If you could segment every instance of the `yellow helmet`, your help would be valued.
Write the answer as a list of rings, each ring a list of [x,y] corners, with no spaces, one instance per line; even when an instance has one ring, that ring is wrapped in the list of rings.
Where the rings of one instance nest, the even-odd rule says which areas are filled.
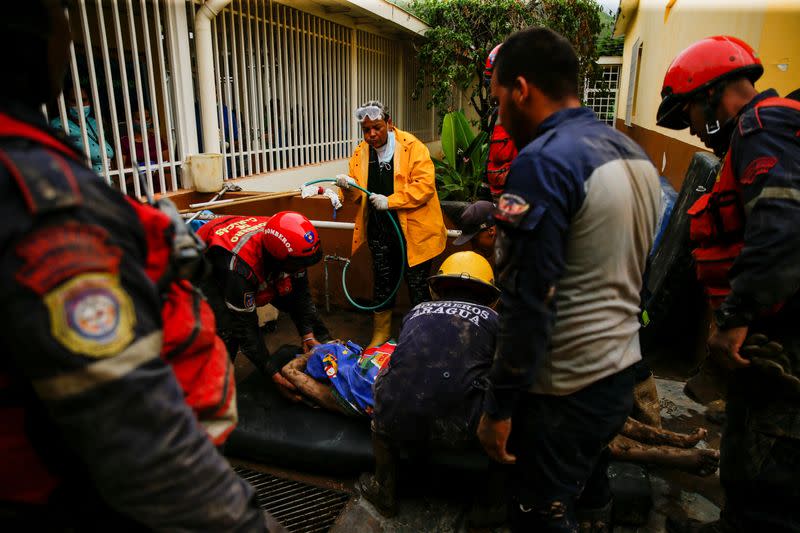
[[[459,289],[472,296],[481,303],[487,305],[493,305],[499,297],[500,291],[495,285],[493,269],[486,259],[473,251],[462,251],[450,255],[441,265],[437,274],[428,279],[429,289],[434,300],[441,299],[442,292],[454,288]]]

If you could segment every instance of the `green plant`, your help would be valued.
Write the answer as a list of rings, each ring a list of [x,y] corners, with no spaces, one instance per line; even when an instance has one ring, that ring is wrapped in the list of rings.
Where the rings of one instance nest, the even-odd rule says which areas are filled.
[[[597,51],[596,46],[597,37],[601,30],[601,7],[593,0],[412,0],[408,8],[430,27],[417,49],[420,62],[414,97],[420,95],[427,82],[431,92],[429,105],[444,113],[458,109],[461,103],[453,100],[453,89],[457,88],[469,95],[469,102],[479,116],[481,131],[487,130],[492,107],[488,89],[482,81],[485,62],[490,51],[515,31],[534,25],[549,27],[565,36],[574,46],[579,59],[580,72],[579,80],[594,79],[600,70],[596,68]]]
[[[459,110],[446,114],[443,120],[441,139],[444,158],[440,160],[433,157],[440,199],[471,201],[475,200],[481,183],[488,153],[488,136],[485,132],[481,132],[476,135],[472,130],[463,112]]]

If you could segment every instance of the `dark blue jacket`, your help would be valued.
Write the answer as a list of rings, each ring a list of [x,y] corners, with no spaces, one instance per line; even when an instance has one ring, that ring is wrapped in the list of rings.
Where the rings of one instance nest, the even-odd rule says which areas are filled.
[[[771,327],[795,333],[800,312],[800,299],[797,294],[800,284],[800,111],[781,107],[763,107],[756,111],[755,105],[766,98],[778,96],[773,89],[761,93],[742,109],[732,137],[730,149],[733,174],[742,187],[742,198],[747,216],[744,239],[744,247],[729,273],[732,290],[720,309],[742,323],[750,323],[761,314],[779,304],[784,306],[777,316],[770,317]]]
[[[486,378],[494,350],[498,319],[497,313],[488,307],[468,302],[443,300],[422,303],[414,307],[404,319],[397,346],[388,365],[378,376],[375,386],[374,428],[379,433],[401,442],[428,442],[456,444],[473,441],[482,407]]]
[[[495,217],[498,223],[497,264],[502,307],[497,350],[490,376],[491,386],[484,408],[494,418],[509,418],[520,390],[565,396],[639,361],[638,329],[639,295],[645,262],[652,243],[661,200],[657,173],[642,149],[627,137],[597,120],[588,108],[567,108],[554,113],[541,124],[534,140],[522,149],[512,165],[504,194],[499,200]]]

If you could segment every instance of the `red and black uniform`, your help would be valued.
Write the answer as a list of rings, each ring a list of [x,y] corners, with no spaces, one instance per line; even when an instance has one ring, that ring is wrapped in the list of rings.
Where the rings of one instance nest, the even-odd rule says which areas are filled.
[[[283,271],[288,264],[270,254],[266,240],[271,237],[265,232],[271,217],[258,217],[222,216],[200,227],[197,234],[208,246],[206,254],[212,268],[212,274],[203,287],[217,318],[218,331],[226,345],[230,356],[233,360],[239,350],[264,374],[270,376],[279,371],[281,364],[272,361],[259,328],[256,308],[269,304],[290,315],[301,337],[310,333],[322,340],[329,338],[328,331],[320,319],[310,293],[307,274],[305,269],[289,273]]]
[[[493,113],[490,125],[489,154],[488,154],[485,180],[488,185],[492,199],[495,203],[499,197],[503,193],[511,164],[518,153],[518,150],[506,129],[500,124],[496,123],[497,119],[497,108]]]
[[[188,354],[181,349],[165,352],[165,339],[180,337],[162,332],[163,294],[150,278],[156,264],[144,223],[133,206],[82,163],[77,153],[59,142],[48,130],[38,110],[5,104],[0,112],[0,193],[5,222],[0,230],[0,305],[6,317],[0,324],[0,341],[5,348],[0,369],[0,508],[11,511],[2,524],[13,529],[18,519],[30,529],[167,530],[261,531],[267,529],[251,488],[232,471],[201,427],[186,400],[197,390],[182,390],[179,381],[165,356]]]
[[[777,362],[785,374],[800,376],[800,236],[800,102],[779,98],[774,90],[768,90],[758,95],[740,111],[722,167],[714,188],[691,208],[691,235],[697,247],[694,251],[698,275],[715,310],[715,319],[720,329],[748,326],[748,334],[761,333],[785,348]],[[800,395],[783,390],[780,382],[754,364],[734,372],[728,393],[727,422],[721,448],[721,479],[726,491],[726,508],[723,514],[746,530],[798,531],[800,523],[789,511],[800,497],[800,479],[796,474],[800,448]]]

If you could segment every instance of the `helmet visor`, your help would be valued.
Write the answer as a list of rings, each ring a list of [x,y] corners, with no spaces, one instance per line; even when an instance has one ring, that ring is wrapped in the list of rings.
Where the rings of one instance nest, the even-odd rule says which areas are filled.
[[[689,127],[690,123],[688,111],[689,97],[685,95],[677,95],[671,94],[663,97],[662,101],[657,111],[657,125],[674,130],[681,130]]]

